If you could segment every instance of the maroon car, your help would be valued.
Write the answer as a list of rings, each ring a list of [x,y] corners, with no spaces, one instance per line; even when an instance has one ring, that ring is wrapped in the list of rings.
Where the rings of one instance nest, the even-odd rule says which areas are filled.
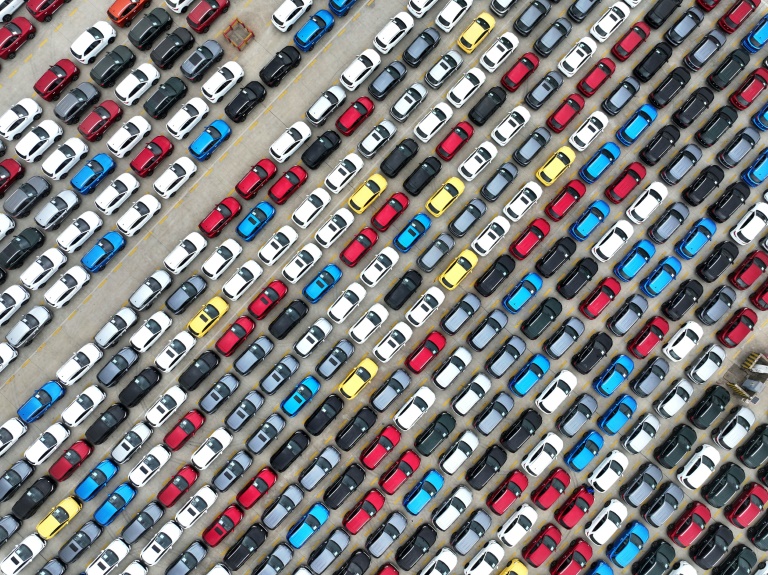
[[[23,177],[26,169],[16,160],[11,158],[0,161],[0,198],[4,192],[16,181]]]
[[[57,100],[64,89],[71,83],[79,77],[80,72],[76,65],[68,59],[65,58],[60,60],[43,73],[34,85],[34,91],[46,101]]]
[[[4,25],[0,30],[0,58],[5,59],[13,59],[20,48],[29,40],[35,37],[36,27],[25,17],[17,17]]]
[[[101,140],[105,131],[122,117],[123,111],[117,103],[112,100],[105,100],[97,106],[83,119],[78,127],[80,134],[84,136],[87,141],[92,142]]]
[[[167,137],[161,135],[155,137],[148,143],[144,147],[130,163],[130,168],[141,177],[146,177],[151,175],[159,164],[168,156],[172,153],[174,146]]]

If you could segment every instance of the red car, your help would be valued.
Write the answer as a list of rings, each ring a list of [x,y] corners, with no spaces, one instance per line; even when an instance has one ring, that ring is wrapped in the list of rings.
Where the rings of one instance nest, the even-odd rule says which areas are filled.
[[[25,168],[16,160],[11,158],[0,161],[0,198],[13,183],[22,178],[25,172]]]
[[[547,205],[545,208],[545,213],[551,220],[556,222],[561,220],[578,202],[583,197],[586,192],[586,185],[579,180],[575,179],[567,183]]]
[[[443,350],[446,344],[446,339],[439,331],[433,331],[407,356],[405,364],[412,372],[417,374],[422,372],[438,353]]]
[[[551,575],[578,575],[587,565],[593,555],[592,546],[583,539],[579,537],[571,542],[571,543],[564,553],[550,565],[549,571]]]
[[[177,451],[183,447],[195,434],[202,426],[205,421],[204,415],[196,409],[190,411],[181,419],[177,423],[165,436],[163,440],[164,444],[173,451]]]
[[[401,436],[400,432],[393,425],[387,425],[377,436],[374,440],[365,447],[360,456],[360,460],[363,465],[370,470],[375,469],[391,450],[399,443]]]
[[[616,66],[610,58],[601,58],[577,84],[577,88],[585,97],[589,97],[595,94],[600,87],[615,73]]]
[[[306,181],[308,177],[307,172],[299,166],[293,166],[283,174],[273,183],[268,192],[269,198],[279,205],[284,204]]]
[[[735,526],[742,529],[749,527],[763,510],[768,499],[768,491],[761,485],[757,483],[751,482],[743,488],[740,494],[734,502],[725,508],[726,518]]]
[[[711,513],[707,507],[699,502],[693,502],[687,506],[685,510],[680,516],[668,529],[667,533],[672,542],[683,548],[690,546],[703,533],[706,528],[707,523],[711,520]]]
[[[123,111],[117,103],[111,100],[105,100],[93,109],[82,121],[78,127],[78,131],[87,141],[92,142],[101,140],[105,131],[122,117]]]
[[[174,146],[167,137],[160,135],[152,139],[137,155],[130,163],[130,168],[141,177],[146,177],[151,175],[156,167],[169,155],[173,152]]]
[[[261,320],[288,294],[288,288],[281,280],[274,280],[264,288],[260,294],[249,304],[248,309],[249,313],[254,316],[257,320]]]
[[[583,301],[579,304],[579,310],[583,315],[589,319],[593,319],[597,318],[619,293],[621,289],[620,283],[612,277],[608,277],[603,279]]]
[[[639,359],[644,359],[651,353],[658,343],[660,343],[667,334],[669,329],[669,324],[665,319],[659,316],[655,316],[648,320],[641,330],[628,342],[627,348],[631,355]]]
[[[351,535],[357,534],[383,507],[385,500],[384,496],[375,488],[368,491],[364,497],[352,508],[343,516],[343,525],[346,531]]]
[[[227,535],[233,531],[243,518],[244,514],[238,506],[233,504],[226,508],[219,516],[216,521],[208,526],[204,531],[202,536],[205,543],[210,547],[216,547]]]
[[[236,501],[242,508],[247,510],[254,506],[259,499],[264,496],[267,492],[275,483],[277,479],[277,475],[273,470],[268,467],[264,467],[236,496]]]
[[[361,125],[363,121],[371,115],[375,108],[373,102],[367,97],[364,96],[359,98],[348,107],[337,120],[335,125],[338,131],[347,136],[351,135]]]
[[[513,504],[517,500],[521,497],[524,491],[528,488],[529,482],[527,478],[521,471],[517,469],[509,473],[506,479],[486,498],[486,504],[496,515],[503,515]]]
[[[733,106],[740,110],[744,110],[752,104],[768,86],[768,70],[763,68],[759,68],[749,74],[737,90],[732,93],[729,100]]]
[[[551,471],[541,484],[534,490],[531,496],[532,500],[540,509],[545,510],[551,508],[569,485],[571,480],[567,472],[561,468],[557,467]]]
[[[718,20],[718,24],[722,30],[729,34],[734,33],[759,6],[760,0],[736,0],[724,15]]]
[[[26,7],[28,11],[37,21],[44,22],[51,22],[53,15],[69,0],[27,0]]]
[[[420,459],[418,455],[411,450],[406,450],[395,463],[392,464],[384,473],[379,480],[379,485],[385,493],[392,495],[397,491],[418,468],[420,464]]]
[[[720,343],[728,348],[733,348],[740,344],[753,330],[757,322],[757,314],[749,308],[743,307],[736,311],[728,321],[717,333],[717,338]]]
[[[347,245],[341,252],[339,256],[340,260],[349,267],[355,267],[360,261],[372,248],[378,240],[378,236],[374,230],[368,227],[364,227]]]
[[[749,299],[752,304],[760,311],[764,311],[768,310],[768,279],[756,291],[750,295]]]
[[[157,499],[164,507],[168,508],[174,505],[180,498],[186,494],[198,478],[200,474],[190,465],[185,465],[178,471],[174,477],[169,480],[157,495]]]
[[[255,329],[255,322],[246,316],[240,316],[217,341],[215,347],[220,353],[226,357],[231,356],[236,350]]]
[[[551,556],[562,539],[559,529],[551,523],[547,523],[527,545],[522,548],[523,557],[527,563],[533,567],[539,567]]]
[[[117,25],[121,27],[128,27],[132,21],[143,9],[149,5],[151,0],[115,0],[108,10],[107,14],[112,21]]]
[[[275,176],[277,172],[277,168],[272,160],[264,158],[258,161],[243,177],[236,185],[235,189],[240,196],[247,200],[253,198],[261,188]]]
[[[29,40],[35,37],[36,27],[27,19],[23,17],[17,17],[6,23],[0,31],[0,58],[5,59],[11,59],[15,58],[17,51]]]
[[[571,494],[562,506],[557,509],[554,516],[557,522],[565,528],[570,529],[574,528],[578,523],[589,511],[594,502],[594,492],[591,488],[581,485]]]
[[[376,573],[375,575],[400,575],[398,570],[390,563],[385,563]]]
[[[539,64],[539,58],[531,52],[524,53],[501,79],[501,85],[507,90],[511,92],[516,91],[537,68]]]
[[[407,208],[409,204],[409,200],[405,194],[398,192],[391,196],[383,206],[372,216],[371,221],[372,226],[380,232],[385,232]]]
[[[561,133],[582,110],[584,107],[584,99],[577,94],[572,94],[565,98],[562,102],[548,118],[546,122],[547,126],[556,133]]]
[[[48,473],[55,481],[62,482],[71,476],[93,452],[93,450],[89,443],[83,440],[79,440],[71,445],[50,467]]]
[[[550,230],[550,225],[542,218],[537,218],[526,227],[510,245],[509,251],[516,259],[521,260],[525,259],[548,234]]]
[[[209,238],[213,238],[219,235],[223,229],[241,212],[241,204],[232,196],[228,196],[221,201],[199,224],[200,231]]]
[[[444,160],[448,161],[452,159],[458,151],[462,149],[467,142],[472,136],[474,132],[473,127],[467,122],[463,121],[458,123],[444,139],[440,142],[436,148],[436,154]]]
[[[720,0],[696,0],[697,4],[706,12],[708,12],[712,10],[719,4]]]
[[[620,61],[626,61],[647,39],[651,32],[650,27],[644,22],[638,21],[615,43],[610,52]]]
[[[191,10],[187,16],[186,20],[190,28],[196,32],[201,33],[207,33],[210,27],[218,17],[228,11],[230,4],[229,0],[200,0]]]
[[[68,59],[64,58],[53,65],[34,83],[34,91],[46,101],[57,100],[62,92],[68,85],[79,77],[80,72],[76,65]]]
[[[604,191],[606,198],[611,202],[615,204],[621,203],[640,183],[646,177],[646,170],[644,166],[637,162],[633,162],[626,167],[612,182]]]
[[[744,290],[750,288],[768,268],[768,254],[760,250],[755,250],[746,256],[742,262],[733,273],[728,276],[729,282],[738,290]]]

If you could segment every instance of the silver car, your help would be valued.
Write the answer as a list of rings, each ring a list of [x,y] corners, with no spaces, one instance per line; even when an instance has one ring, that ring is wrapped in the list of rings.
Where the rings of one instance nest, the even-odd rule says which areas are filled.
[[[136,311],[141,311],[145,310],[167,289],[171,286],[172,280],[171,275],[163,270],[156,270],[139,286],[129,298],[129,302]]]
[[[385,520],[366,540],[366,547],[371,556],[378,558],[382,556],[389,548],[403,533],[407,526],[407,522],[404,516],[397,512],[392,512]]]
[[[444,54],[436,64],[432,66],[425,76],[425,81],[431,88],[436,89],[440,88],[452,74],[454,74],[463,63],[463,59],[459,53],[453,49]]]
[[[293,557],[293,553],[287,545],[280,543],[254,568],[251,575],[278,575],[286,567]]]
[[[725,360],[726,354],[724,349],[720,346],[715,344],[711,344],[704,349],[698,356],[691,365],[688,366],[685,371],[686,375],[696,384],[704,384],[719,370]]]
[[[397,397],[402,394],[404,390],[408,387],[411,382],[410,376],[402,369],[398,369],[392,373],[382,385],[374,394],[371,400],[371,405],[379,412],[384,412]]]
[[[543,344],[544,351],[553,359],[558,359],[562,357],[578,339],[583,333],[585,328],[583,322],[577,318],[573,317],[569,317]]]
[[[479,298],[471,293],[466,293],[458,303],[454,305],[448,313],[441,319],[440,323],[441,327],[451,335],[455,335],[472,316],[480,309],[481,303]]]
[[[485,534],[491,525],[491,518],[485,511],[478,509],[472,513],[468,520],[464,522],[458,530],[454,532],[450,539],[451,545],[456,552],[463,556],[467,555],[471,550]]]
[[[390,114],[392,118],[401,123],[406,121],[410,115],[425,99],[427,95],[427,90],[421,83],[414,83],[402,94],[390,109]]]
[[[481,433],[486,436],[493,432],[493,431],[509,413],[514,408],[514,399],[509,395],[503,392],[499,392],[494,397],[475,418],[472,425]]]
[[[299,483],[305,491],[310,491],[316,487],[333,469],[340,461],[340,454],[333,446],[326,446],[323,450],[301,473],[299,477]]]
[[[362,141],[358,144],[357,149],[361,155],[368,159],[372,158],[394,135],[397,130],[396,126],[388,120],[382,120],[379,124],[374,127]]]
[[[46,306],[35,306],[26,313],[9,331],[6,335],[6,341],[13,347],[17,349],[25,346],[32,342],[41,330],[51,321],[53,316]]]
[[[268,417],[248,440],[246,446],[253,454],[257,455],[263,451],[278,435],[282,431],[285,426],[285,421],[280,415],[273,413]]]
[[[304,495],[301,489],[296,484],[290,484],[274,502],[266,509],[262,519],[264,526],[271,530],[276,529],[285,518],[300,504],[303,499]]]
[[[494,309],[467,337],[467,342],[471,348],[477,351],[483,351],[493,340],[506,326],[508,322],[507,314],[499,309]]]
[[[115,345],[123,334],[138,321],[138,316],[131,308],[123,307],[98,331],[94,338],[95,343],[102,349],[106,349]]]
[[[416,261],[417,265],[426,272],[432,272],[448,253],[452,250],[455,245],[455,240],[449,234],[441,233],[420,255]]]
[[[298,360],[290,354],[286,354],[260,381],[261,390],[270,395],[274,393],[298,370],[300,364]]]
[[[342,529],[336,528],[325,541],[312,551],[308,558],[308,568],[316,575],[321,575],[341,554],[349,546],[350,538]]]
[[[53,230],[58,229],[63,220],[80,205],[80,200],[77,194],[70,190],[64,190],[52,198],[41,208],[34,218],[37,225],[44,230]]]

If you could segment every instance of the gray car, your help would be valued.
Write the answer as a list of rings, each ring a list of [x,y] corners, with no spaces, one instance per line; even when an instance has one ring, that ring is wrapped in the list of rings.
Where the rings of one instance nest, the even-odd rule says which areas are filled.
[[[207,554],[207,548],[200,540],[195,540],[187,549],[177,556],[177,557],[165,571],[165,575],[187,575],[198,567]]]
[[[648,308],[648,302],[646,298],[638,294],[633,294],[625,300],[621,306],[609,319],[607,324],[610,330],[617,336],[622,337],[627,334],[632,327],[637,323]]]
[[[274,393],[297,371],[300,365],[299,361],[290,354],[286,354],[260,381],[261,390],[270,395]]]
[[[714,290],[707,300],[696,310],[696,317],[706,325],[713,325],[722,319],[725,315],[729,314],[736,301],[737,296],[735,291],[729,286],[720,286]]]
[[[402,369],[398,369],[392,373],[382,385],[374,394],[371,399],[371,405],[379,412],[385,411],[389,406],[411,383],[411,379],[407,372]]]
[[[243,428],[246,424],[256,413],[260,409],[264,402],[264,398],[257,390],[251,390],[241,401],[228,415],[224,422],[226,427],[232,432],[236,432]]]
[[[519,336],[513,335],[506,340],[486,362],[484,367],[486,372],[494,378],[499,378],[503,376],[521,356],[526,350],[526,344]]]
[[[450,539],[451,545],[456,552],[463,556],[467,555],[477,543],[485,534],[491,525],[491,518],[485,511],[478,509],[466,520],[458,530],[453,533]]]
[[[218,492],[222,492],[226,490],[242,477],[245,472],[249,469],[254,459],[243,450],[240,450],[221,468],[217,472],[213,478],[212,482],[213,486]]]
[[[11,536],[20,528],[21,524],[12,514],[8,514],[0,518],[0,546],[6,543]]]
[[[58,552],[58,557],[62,563],[68,566],[79,558],[96,540],[102,534],[102,529],[93,521],[88,521],[72,536]]]
[[[16,218],[24,217],[28,216],[34,206],[44,198],[50,194],[51,188],[51,184],[44,178],[40,176],[33,176],[10,194],[6,198],[3,204],[3,210],[10,216]]]
[[[506,326],[508,322],[507,314],[499,309],[494,309],[467,337],[467,342],[470,347],[477,351],[483,351]]]
[[[440,324],[443,329],[451,335],[455,335],[463,326],[468,321],[469,321],[480,308],[481,304],[480,299],[475,295],[471,293],[466,293],[459,302],[453,306],[449,312],[441,319]]]
[[[661,471],[654,463],[644,463],[639,469],[635,475],[627,482],[621,486],[619,493],[623,500],[629,505],[635,508],[639,507],[653,492],[664,477]]]
[[[677,510],[684,500],[684,492],[677,484],[670,482],[665,482],[651,501],[641,507],[643,518],[655,527],[661,527]]]
[[[629,382],[630,389],[637,395],[641,397],[646,397],[652,393],[661,383],[669,372],[669,363],[664,359],[660,357],[656,357],[645,365],[641,372]]]
[[[323,450],[299,475],[299,485],[306,491],[310,491],[316,487],[333,469],[340,461],[340,454],[333,446],[326,446]]]
[[[266,528],[272,530],[276,529],[285,518],[302,502],[304,495],[301,489],[296,484],[289,484],[286,488],[276,500],[266,509],[262,518],[262,522]]]
[[[543,349],[548,356],[554,359],[559,359],[565,354],[584,332],[585,327],[582,321],[574,317],[570,317],[543,343]]]
[[[6,335],[6,341],[13,347],[18,349],[31,343],[41,330],[51,321],[53,316],[46,306],[36,306],[31,309],[10,329]]]
[[[233,367],[237,373],[244,376],[248,375],[271,353],[274,348],[273,342],[267,336],[261,336],[255,340],[238,356],[233,365]]]
[[[463,59],[459,53],[454,50],[450,50],[442,56],[438,62],[432,66],[425,76],[424,80],[431,88],[436,89],[440,88],[452,74],[454,74],[463,63]]]
[[[342,529],[336,528],[325,541],[312,551],[308,558],[308,568],[316,575],[321,575],[341,554],[348,546],[351,538]]]
[[[223,56],[223,50],[219,43],[213,40],[207,40],[192,53],[182,64],[180,69],[183,75],[191,81],[195,82],[201,80],[206,71],[216,62],[220,61]]]
[[[200,400],[197,405],[207,414],[215,413],[232,394],[236,391],[239,386],[239,381],[234,375],[227,373],[219,379],[219,381],[212,386]]]
[[[251,575],[277,575],[284,570],[293,557],[293,553],[287,545],[280,543],[254,568]]]
[[[392,512],[384,521],[366,540],[366,548],[372,557],[377,558],[382,556],[390,547],[403,533],[407,526],[407,522],[404,516],[397,512]]]
[[[63,221],[80,205],[80,198],[76,193],[70,190],[64,190],[52,198],[39,210],[34,219],[36,224],[46,231],[58,229]]]
[[[427,91],[425,87],[419,83],[415,83],[408,87],[405,91],[390,109],[390,114],[392,118],[401,123],[406,121],[410,115],[425,99],[427,95]]]
[[[147,505],[128,522],[120,533],[120,537],[129,545],[133,545],[137,541],[145,535],[157,524],[164,514],[164,509],[157,501],[152,501]]]
[[[335,375],[340,368],[348,361],[355,351],[354,345],[345,338],[341,338],[316,366],[315,370],[323,379],[328,380]]]
[[[54,109],[54,115],[66,124],[73,124],[78,122],[84,112],[101,98],[100,92],[95,85],[90,82],[82,82],[71,90],[59,100]]]
[[[720,346],[715,344],[711,344],[704,349],[697,357],[692,364],[687,367],[685,371],[686,375],[696,384],[703,384],[715,374],[722,365],[726,357],[725,350]]]
[[[58,558],[54,558],[46,562],[47,563],[36,572],[36,575],[63,575],[65,571],[66,567]]]
[[[597,401],[591,396],[587,394],[581,394],[567,410],[563,415],[559,417],[556,421],[557,428],[565,435],[570,438],[575,436],[584,425],[592,418],[598,407]]]
[[[690,172],[701,159],[703,154],[700,147],[694,144],[686,144],[676,155],[658,174],[667,185],[676,185]]]
[[[475,418],[472,425],[483,435],[488,436],[502,421],[507,416],[514,406],[514,398],[503,392],[499,392],[493,398]]]
[[[417,265],[426,272],[432,272],[443,259],[455,246],[455,242],[449,234],[441,233],[419,256],[416,261]]]
[[[452,221],[448,225],[449,232],[455,237],[461,238],[474,226],[485,213],[487,209],[486,204],[481,200],[476,198],[468,202]]]
[[[268,417],[248,440],[246,446],[253,454],[257,455],[263,451],[278,435],[282,431],[285,426],[285,420],[279,414],[273,413]]]

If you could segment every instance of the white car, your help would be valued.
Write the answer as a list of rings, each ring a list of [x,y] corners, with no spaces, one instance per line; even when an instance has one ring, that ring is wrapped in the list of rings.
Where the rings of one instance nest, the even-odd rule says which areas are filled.
[[[281,32],[285,32],[291,29],[296,22],[302,17],[313,4],[313,0],[284,0],[273,13],[271,19],[273,25]]]
[[[195,345],[198,340],[187,331],[185,330],[180,332],[172,339],[166,345],[156,357],[154,361],[155,366],[163,373],[168,373],[174,369],[184,358]]]
[[[553,432],[548,432],[526,456],[523,460],[521,464],[524,470],[533,477],[537,477],[549,467],[557,457],[563,448],[563,442],[561,438]]]
[[[413,333],[410,327],[404,322],[398,322],[376,345],[373,349],[373,354],[381,363],[386,363],[394,357],[410,339]]]
[[[518,191],[509,203],[507,203],[503,209],[504,215],[513,222],[521,220],[526,213],[536,204],[543,194],[543,190],[539,184],[533,181],[529,181]]]
[[[9,322],[13,316],[30,297],[29,292],[18,284],[14,284],[5,289],[0,295],[0,326],[4,325]]]
[[[443,547],[429,562],[419,573],[419,575],[447,575],[454,569],[458,561],[456,554],[449,547]],[[463,500],[456,498],[456,505],[463,505]],[[451,513],[453,508],[449,508],[444,512]],[[465,489],[467,488],[461,487],[457,489]]]
[[[69,437],[70,433],[69,429],[61,422],[57,422],[50,426],[28,447],[24,453],[24,457],[32,466],[38,466],[51,456],[56,449],[62,445],[65,440]]]
[[[407,7],[409,11],[414,17],[419,18],[423,17],[431,8],[435,6],[438,0],[409,0]]]
[[[94,343],[87,343],[72,355],[56,372],[56,379],[65,386],[69,386],[81,379],[102,358],[103,354],[102,350]]]
[[[465,486],[459,485],[451,494],[432,514],[433,525],[443,532],[450,528],[469,507],[472,502],[472,492]],[[443,552],[442,550],[438,555],[438,558]],[[455,556],[451,553],[453,556],[455,561]]]
[[[61,415],[61,419],[64,424],[71,429],[77,426],[85,420],[106,398],[106,394],[96,385],[91,385],[82,391],[69,406],[62,411]]]
[[[433,107],[418,123],[414,128],[413,132],[416,137],[424,143],[428,143],[437,133],[453,116],[453,110],[448,104],[441,102]]]
[[[672,418],[683,408],[693,395],[693,387],[691,383],[681,377],[675,381],[653,404],[655,411],[662,417],[666,419]]]
[[[358,88],[381,64],[381,58],[375,50],[371,49],[366,49],[353,60],[340,75],[340,82],[345,89],[351,92]]]
[[[330,115],[346,101],[346,92],[339,85],[333,85],[321,94],[321,95],[308,109],[305,114],[308,121],[315,126],[320,126],[324,125]]]
[[[208,116],[209,112],[209,107],[201,97],[193,97],[180,108],[171,118],[166,124],[166,128],[170,135],[176,139],[181,140],[187,136],[200,122]]]
[[[9,215],[2,213],[4,214],[0,214],[0,240],[4,239],[9,233],[15,229],[16,225],[15,221]],[[77,198],[71,198],[74,193],[70,190],[64,190],[48,202],[52,203],[57,200],[65,201],[69,204],[68,200]],[[35,221],[38,223],[36,215]],[[75,204],[76,207],[79,204]],[[73,205],[74,201],[72,201]]]
[[[110,182],[109,186],[102,191],[95,199],[94,204],[100,211],[106,215],[110,215],[116,212],[129,198],[132,195],[138,191],[140,185],[136,177],[127,172],[119,175],[115,180]]]
[[[35,259],[20,275],[20,281],[28,290],[33,291],[43,287],[54,274],[66,264],[67,258],[61,251],[56,248],[49,248]]]
[[[480,60],[480,64],[490,73],[495,72],[500,66],[514,51],[519,46],[519,39],[511,32],[503,32],[485,52]]]
[[[714,472],[720,461],[721,457],[718,451],[711,445],[705,443],[699,446],[694,452],[683,467],[679,469],[676,475],[679,482],[685,487],[692,490],[699,489],[709,478]]]
[[[27,426],[18,417],[13,417],[3,423],[0,427],[0,455],[2,455],[12,447],[27,431]]]
[[[730,236],[738,245],[746,245],[753,241],[768,225],[768,203],[762,202],[758,202],[744,214],[737,224],[730,230]]]
[[[472,181],[489,165],[496,156],[498,151],[495,145],[488,141],[485,141],[478,146],[460,165],[458,169],[459,174],[467,181]]]
[[[603,545],[614,536],[627,516],[628,512],[626,506],[615,497],[607,502],[594,518],[587,522],[584,527],[586,536],[596,545]]]
[[[668,575],[698,575],[698,572],[696,568],[688,562],[683,560],[684,561],[678,561],[673,565],[671,570]],[[761,569],[757,569],[754,573],[754,575],[766,575],[765,567]]]
[[[523,106],[515,106],[494,129],[491,134],[492,139],[501,146],[507,145],[522,129],[530,120],[530,112]]]
[[[174,521],[170,520],[161,527],[140,553],[140,559],[146,566],[151,567],[158,563],[162,558],[180,538],[183,532],[181,528]]]
[[[484,256],[489,254],[492,250],[504,237],[510,228],[509,222],[502,216],[497,216],[493,218],[473,241],[470,247],[480,256]]]
[[[468,349],[462,346],[458,346],[433,374],[432,379],[436,386],[442,389],[447,389],[453,382],[468,367],[472,360],[472,356]]]
[[[156,85],[160,77],[159,71],[151,64],[147,63],[143,63],[120,82],[115,89],[115,95],[122,103],[128,106],[134,105],[152,86]]]
[[[624,2],[620,1],[615,3],[604,13],[603,13],[590,30],[591,35],[601,44],[610,38],[610,37],[630,15],[630,9]]]
[[[237,257],[241,254],[243,249],[241,245],[233,239],[229,238],[224,241],[206,260],[201,267],[202,273],[211,280],[215,280],[220,278],[232,264]]]
[[[661,205],[668,194],[667,188],[662,184],[657,182],[653,182],[639,195],[626,211],[627,218],[632,222],[639,225],[646,221],[655,210]]]
[[[58,309],[66,305],[90,281],[90,274],[83,268],[79,265],[74,265],[58,278],[58,280],[45,292],[44,297],[45,302],[53,308]]]
[[[281,163],[285,162],[294,153],[311,137],[311,130],[304,121],[298,121],[293,124],[284,131],[273,143],[269,149],[269,153],[276,162]]]
[[[327,337],[332,331],[333,327],[331,323],[326,319],[322,317],[316,320],[304,333],[294,345],[293,350],[302,358],[308,357]]]
[[[90,64],[94,62],[97,57],[109,44],[113,43],[116,37],[116,31],[110,24],[105,21],[97,21],[77,37],[70,47],[70,51],[73,57],[82,64]]]
[[[468,564],[464,567],[464,575],[491,575],[500,564],[504,556],[504,550],[500,544],[493,539],[491,539],[482,547]]]
[[[201,87],[201,91],[203,95],[209,102],[214,103],[221,101],[228,92],[238,83],[244,78],[244,70],[236,61],[229,61],[220,67]]]
[[[324,208],[330,204],[331,198],[329,194],[321,188],[318,188],[309,193],[302,202],[294,211],[291,217],[292,222],[296,224],[299,228],[305,229],[317,218]]]
[[[289,283],[294,284],[298,282],[322,257],[322,251],[314,244],[310,242],[302,247],[282,270],[282,275]]]
[[[411,429],[433,404],[435,400],[435,395],[432,390],[422,385],[408,400],[393,417],[394,423],[402,430],[406,431]]]
[[[136,289],[129,298],[130,305],[137,311],[143,311],[149,308],[152,304],[165,290],[169,288],[172,282],[172,276],[164,270],[156,270],[151,274]]]
[[[160,426],[169,419],[182,403],[186,400],[187,396],[186,392],[177,385],[174,385],[167,389],[163,395],[148,409],[145,415],[145,419],[152,427],[156,428]]]
[[[703,330],[699,324],[693,321],[689,321],[684,324],[670,339],[666,345],[662,349],[664,355],[674,362],[680,362],[695,347],[703,336]]]
[[[123,158],[137,146],[143,138],[147,136],[151,130],[151,126],[147,120],[142,116],[136,115],[131,118],[120,127],[110,138],[106,144],[110,152],[119,158]]]
[[[128,430],[118,443],[111,451],[110,456],[116,463],[122,464],[129,460],[146,442],[151,436],[153,432],[152,428],[143,421],[141,421]]]
[[[5,575],[16,575],[23,569],[36,557],[40,554],[46,545],[46,541],[35,532],[27,536],[18,544],[14,548],[5,558],[0,564],[0,571]]]
[[[426,290],[407,312],[405,317],[408,322],[415,327],[419,327],[423,325],[431,315],[435,312],[445,299],[444,293],[437,286],[432,286]]]
[[[357,282],[352,282],[327,310],[327,314],[335,323],[340,324],[344,322],[359,305],[368,292]]]
[[[577,151],[584,151],[592,144],[603,131],[608,124],[608,118],[602,111],[595,111],[573,132],[568,141]]]
[[[234,274],[222,287],[223,294],[232,301],[237,301],[246,291],[252,287],[255,282],[263,273],[263,268],[254,260],[250,259],[243,263]]]
[[[153,183],[153,189],[157,194],[166,199],[173,197],[183,185],[187,183],[197,170],[196,164],[187,156],[182,156],[174,161]]]
[[[118,220],[116,224],[118,230],[128,237],[131,237],[138,233],[149,221],[153,216],[159,212],[162,206],[160,202],[153,195],[147,194],[138,199]]]
[[[289,226],[285,225],[276,231],[266,244],[262,246],[257,254],[262,263],[268,266],[272,265],[285,254],[285,253],[298,239],[298,234]]]
[[[444,453],[439,457],[439,465],[442,470],[449,475],[455,474],[459,469],[469,458],[479,446],[479,441],[476,435],[471,431],[467,430],[462,433]]]
[[[346,208],[339,208],[318,230],[314,236],[314,240],[322,247],[327,249],[341,237],[354,221],[354,216],[350,210]]]
[[[452,398],[451,403],[453,410],[459,415],[464,416],[491,390],[491,381],[487,376],[481,373],[476,373],[470,381]]]
[[[102,349],[106,349],[115,345],[128,329],[129,329],[138,322],[138,314],[131,308],[126,306],[119,309],[98,331],[94,337],[94,342]]]
[[[634,232],[634,227],[627,220],[619,220],[601,237],[591,250],[591,252],[599,262],[607,262],[625,245],[632,236]]]
[[[397,130],[396,126],[390,121],[385,119],[375,126],[370,131],[357,146],[358,152],[367,159],[372,158],[395,134]]]
[[[540,392],[535,401],[535,405],[545,414],[551,414],[567,399],[570,394],[576,387],[578,383],[576,375],[568,369],[564,369],[558,373],[546,387]]]
[[[173,274],[177,275],[181,272],[204,250],[207,245],[207,240],[198,232],[190,232],[165,258],[162,263],[166,269]]]
[[[73,253],[79,249],[88,239],[102,227],[104,221],[94,212],[89,210],[84,212],[78,217],[58,235],[57,240],[58,248],[67,253]]]
[[[18,351],[5,341],[0,344],[0,373],[13,361],[18,357]]]
[[[660,427],[660,423],[657,417],[649,413],[639,419],[626,435],[622,436],[621,441],[622,446],[629,452],[633,454],[641,453],[650,443],[658,433]]]
[[[756,421],[755,413],[747,407],[734,407],[726,418],[713,430],[712,437],[715,442],[721,447],[728,450],[733,449],[745,438]]]
[[[390,108],[390,116],[401,123],[406,121],[417,107],[421,105],[425,100],[427,96],[427,90],[420,82],[415,82],[408,87],[393,104]]]
[[[16,154],[23,160],[29,163],[39,160],[43,155],[53,144],[61,138],[63,134],[63,130],[56,122],[46,119],[41,122],[22,137],[15,147]]]
[[[144,486],[155,476],[170,459],[171,455],[171,450],[162,443],[151,448],[143,458],[133,468],[128,475],[128,480],[137,488]]]
[[[115,569],[122,560],[125,559],[130,551],[130,546],[125,543],[122,539],[118,537],[111,542],[99,554],[85,569],[84,575],[106,575]]]
[[[560,61],[557,66],[559,71],[569,78],[573,77],[595,53],[597,46],[594,40],[588,37],[582,37],[569,51]]]
[[[42,115],[42,109],[39,104],[30,98],[23,98],[4,113],[0,118],[0,137],[10,141],[17,139],[30,126],[32,122],[38,120]]]
[[[692,381],[700,385],[706,383],[722,366],[726,357],[726,352],[720,345],[712,344],[702,350],[693,363],[686,368],[685,373]]]
[[[604,493],[620,479],[628,467],[629,463],[628,458],[620,450],[612,450],[593,470],[589,475],[587,479],[588,482],[597,492]]]
[[[192,455],[190,460],[199,470],[203,470],[210,466],[213,462],[229,445],[232,441],[233,437],[231,433],[223,427],[218,427],[208,438]]]
[[[480,88],[486,80],[486,76],[484,72],[477,67],[473,67],[464,73],[457,83],[451,89],[445,98],[457,109],[462,107]]]
[[[184,529],[188,529],[208,511],[218,498],[218,493],[208,485],[203,485],[179,510],[175,516],[175,521]]]
[[[394,16],[390,20],[376,35],[373,40],[374,47],[382,54],[387,54],[414,28],[414,20],[412,16],[405,11],[401,11]]]
[[[350,329],[348,333],[351,338],[358,344],[363,344],[374,332],[378,330],[389,317],[389,311],[381,304],[375,302]]]
[[[375,287],[381,280],[394,266],[399,260],[399,254],[394,248],[387,246],[380,251],[363,270],[360,275],[360,279],[367,287]]]
[[[436,17],[435,24],[442,30],[446,32],[450,32],[466,14],[473,4],[473,0],[448,0]]]
[[[324,181],[325,187],[332,193],[337,194],[355,177],[364,166],[363,160],[356,153],[350,153],[342,159],[339,163],[328,175]]]
[[[130,337],[130,344],[137,352],[142,353],[148,350],[167,330],[172,325],[172,320],[168,314],[162,311],[158,311],[148,318],[136,332]]]
[[[515,547],[530,531],[537,521],[538,517],[538,513],[535,508],[524,502],[497,530],[497,535],[500,541],[505,545],[509,547]]]
[[[87,155],[89,148],[82,140],[76,137],[71,137],[50,154],[42,163],[42,171],[53,180],[57,181],[67,176],[77,163]]]

